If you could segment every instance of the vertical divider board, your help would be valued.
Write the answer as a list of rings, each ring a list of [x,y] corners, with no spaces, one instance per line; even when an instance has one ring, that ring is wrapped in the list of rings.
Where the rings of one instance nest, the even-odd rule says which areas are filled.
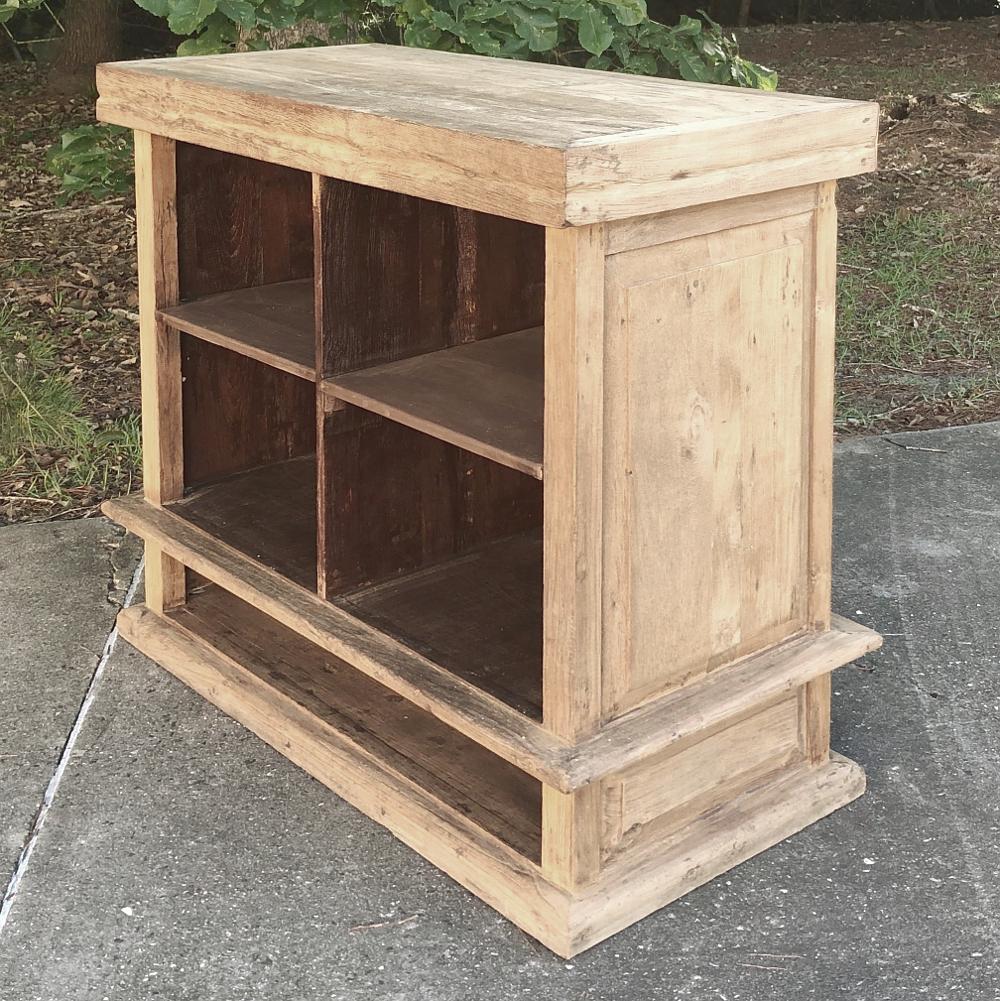
[[[176,303],[179,294],[176,198],[176,144],[170,139],[136,130],[135,137],[136,206],[142,400],[143,476],[145,498],[158,506],[180,498],[184,485],[182,438],[182,388],[179,335],[159,321],[156,310]],[[185,567],[162,552],[158,543],[146,542],[145,590],[147,606],[158,613],[183,604],[185,596]]]
[[[539,325],[543,320],[544,228],[314,174],[314,238],[316,270],[317,370],[318,379]],[[326,598],[427,566],[538,526],[541,520],[541,485],[530,477],[356,407],[328,400],[318,407],[318,592]]]
[[[310,173],[198,146],[177,144],[177,230],[179,253],[179,296],[181,300],[294,279],[309,278],[313,273]],[[181,338],[184,422],[184,469],[186,486],[195,487],[255,467],[315,452],[315,392],[312,383],[185,333]]]

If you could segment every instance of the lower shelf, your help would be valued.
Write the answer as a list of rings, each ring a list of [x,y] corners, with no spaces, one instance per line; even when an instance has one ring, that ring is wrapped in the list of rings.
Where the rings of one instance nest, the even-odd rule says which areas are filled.
[[[167,615],[166,620],[202,646],[202,655],[224,659],[235,673],[264,687],[271,724],[281,729],[291,702],[330,733],[334,732],[363,754],[372,758],[466,817],[528,859],[536,861],[540,858],[541,786],[539,782],[299,635],[219,587],[202,581],[190,592],[187,604]]]

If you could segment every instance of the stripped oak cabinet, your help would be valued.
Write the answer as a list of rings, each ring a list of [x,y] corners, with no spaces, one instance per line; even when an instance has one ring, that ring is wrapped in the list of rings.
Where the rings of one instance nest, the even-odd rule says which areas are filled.
[[[135,129],[145,494],[106,504],[107,514],[146,539],[146,602],[120,614],[123,636],[560,955],[574,955],[860,795],[864,772],[829,749],[830,671],[878,647],[877,634],[831,614],[831,496],[836,178],[874,169],[878,110],[873,104],[734,89],[374,45],[116,63],[99,68],[99,118]]]

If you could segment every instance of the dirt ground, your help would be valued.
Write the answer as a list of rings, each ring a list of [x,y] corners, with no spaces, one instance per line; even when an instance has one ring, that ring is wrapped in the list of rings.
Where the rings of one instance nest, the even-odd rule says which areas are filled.
[[[842,182],[840,200],[838,433],[845,434],[968,423],[1000,416],[1000,238],[1000,18],[964,22],[762,27],[740,33],[744,53],[779,70],[781,89],[878,100],[882,108],[879,173]],[[63,129],[92,119],[92,100],[48,97],[31,65],[1,64],[0,87],[7,98],[0,112],[0,318],[6,326],[6,366],[29,364],[19,346],[42,337],[52,352],[46,364],[71,380],[82,418],[99,429],[138,412],[135,247],[132,207],[123,201],[59,204],[59,183],[43,169],[46,153]],[[50,497],[38,485],[45,471],[76,460],[49,447],[41,434],[13,467],[0,468],[0,521],[91,514],[102,498],[139,485],[136,465],[125,460]]]

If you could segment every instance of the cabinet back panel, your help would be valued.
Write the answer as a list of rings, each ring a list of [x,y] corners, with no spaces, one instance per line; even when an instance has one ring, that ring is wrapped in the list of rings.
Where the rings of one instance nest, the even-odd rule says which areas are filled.
[[[312,276],[313,270],[311,175],[302,171],[179,142],[177,146],[177,224],[180,297],[183,301],[214,293]]]
[[[250,468],[314,453],[316,447],[315,384],[205,341],[182,333],[181,344],[184,480],[186,488],[194,488]]]

